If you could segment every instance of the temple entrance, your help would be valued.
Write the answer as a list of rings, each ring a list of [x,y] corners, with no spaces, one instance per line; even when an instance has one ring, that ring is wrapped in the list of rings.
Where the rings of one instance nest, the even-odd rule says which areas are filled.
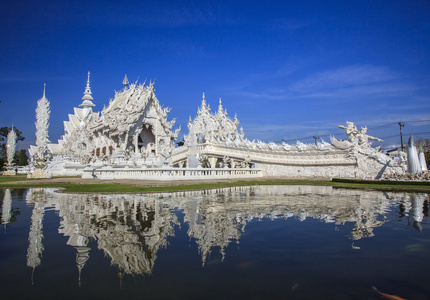
[[[152,132],[152,126],[150,125],[149,124],[148,128],[145,126],[143,126],[142,130],[139,135],[138,138],[138,149],[140,153],[142,150],[142,148],[147,149],[149,144],[155,144],[155,137]]]

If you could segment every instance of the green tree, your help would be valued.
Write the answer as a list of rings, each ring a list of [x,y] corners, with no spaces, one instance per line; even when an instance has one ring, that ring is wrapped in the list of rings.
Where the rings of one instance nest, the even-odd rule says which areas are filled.
[[[28,163],[28,157],[27,152],[25,149],[21,149],[15,153],[15,156],[13,162],[14,163],[18,166],[26,166]]]
[[[0,142],[6,141],[9,133],[12,128],[13,127],[9,127],[5,126],[7,127],[1,127],[0,130]],[[14,130],[16,134],[17,140],[18,141],[16,142],[25,140],[25,138],[26,137],[22,136],[22,131],[20,131],[15,127],[14,126]],[[2,143],[2,145],[4,144],[6,143]]]

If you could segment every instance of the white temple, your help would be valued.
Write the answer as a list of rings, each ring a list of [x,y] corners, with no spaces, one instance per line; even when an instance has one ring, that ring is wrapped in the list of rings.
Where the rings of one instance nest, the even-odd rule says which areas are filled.
[[[82,102],[64,123],[64,134],[57,144],[47,144],[51,159],[44,170],[54,176],[78,175],[84,178],[115,179],[153,179],[165,180],[231,178],[273,176],[280,176],[288,178],[353,178],[395,176],[404,174],[407,169],[407,159],[403,155],[399,161],[393,160],[378,149],[371,146],[373,140],[379,139],[367,135],[367,127],[359,129],[351,122],[347,122],[347,126],[338,126],[345,129],[348,140],[338,140],[332,137],[329,144],[323,140],[310,144],[305,144],[299,141],[295,145],[270,143],[246,139],[236,115],[232,120],[223,107],[220,99],[217,111],[212,113],[204,94],[201,105],[194,120],[190,119],[184,145],[174,148],[180,129],[173,130],[174,120],[168,121],[167,115],[171,110],[161,106],[155,95],[154,82],[148,85],[135,83],[130,85],[126,76],[123,82],[124,88],[115,95],[101,112],[93,111],[94,106],[90,85],[90,72],[88,78]],[[37,147],[32,146],[30,154],[36,153]]]

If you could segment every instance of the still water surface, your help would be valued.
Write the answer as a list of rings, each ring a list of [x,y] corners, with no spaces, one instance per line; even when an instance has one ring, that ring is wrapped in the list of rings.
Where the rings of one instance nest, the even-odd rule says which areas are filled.
[[[371,287],[376,286],[380,291],[409,299],[430,299],[430,248],[429,199],[428,194],[390,193],[305,186],[257,186],[190,192],[143,195],[72,195],[56,193],[53,189],[0,189],[2,229],[0,235],[0,287],[1,299],[382,299]]]

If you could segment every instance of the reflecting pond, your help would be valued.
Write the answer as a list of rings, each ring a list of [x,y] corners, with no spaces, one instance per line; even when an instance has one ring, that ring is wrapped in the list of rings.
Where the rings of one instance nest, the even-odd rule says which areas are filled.
[[[252,186],[177,193],[110,195],[57,193],[54,189],[0,189],[2,230],[0,236],[0,291],[2,299],[301,299],[381,299],[372,286],[383,292],[409,299],[430,299],[430,251],[429,198],[427,194],[393,193],[314,186]]]

